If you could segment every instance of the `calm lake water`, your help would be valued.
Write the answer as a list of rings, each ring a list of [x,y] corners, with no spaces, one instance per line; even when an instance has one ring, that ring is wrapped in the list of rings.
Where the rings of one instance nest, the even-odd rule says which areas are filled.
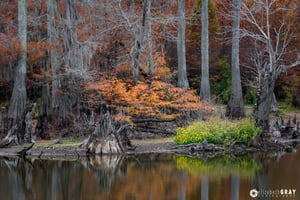
[[[135,199],[142,200],[152,200],[209,199],[223,200],[230,199],[270,199],[270,195],[274,199],[300,199],[300,151],[289,154],[279,154],[255,155],[236,157],[223,155],[213,157],[203,156],[197,158],[173,154],[153,154],[125,157],[120,156],[87,158],[76,160],[53,160],[5,158],[0,158],[0,199],[35,199],[40,200],[47,199],[51,200],[58,199],[64,200],[71,199],[81,199],[85,200],[94,199],[104,200],[108,199],[117,200],[131,200]],[[262,198],[251,198],[250,193],[252,189],[252,195]]]

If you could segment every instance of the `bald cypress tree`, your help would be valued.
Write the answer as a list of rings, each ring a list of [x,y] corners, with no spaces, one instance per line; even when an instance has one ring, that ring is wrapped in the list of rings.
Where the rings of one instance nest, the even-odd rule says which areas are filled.
[[[210,100],[211,98],[210,86],[209,79],[209,45],[208,26],[208,0],[202,0],[201,17],[201,79],[200,98],[203,100]]]
[[[233,0],[233,18],[232,39],[232,60],[231,64],[232,68],[232,77],[231,94],[230,99],[227,106],[226,112],[226,116],[232,119],[238,119],[244,117],[245,117],[243,98],[241,83],[240,73],[239,62],[239,42],[240,20],[240,14],[241,0]]]
[[[8,115],[9,118],[14,120],[15,121],[21,117],[23,112],[24,112],[26,105],[26,100],[27,96],[26,91],[26,62],[27,56],[26,58],[27,50],[27,0],[19,0],[18,3],[18,37],[20,41],[21,47],[18,58],[18,63],[15,70],[15,77],[13,91],[11,99],[9,108]]]
[[[178,87],[184,88],[188,88],[189,86],[186,70],[186,56],[185,37],[185,12],[185,0],[178,0],[178,13],[179,17],[178,24],[178,34],[177,43],[178,63]]]

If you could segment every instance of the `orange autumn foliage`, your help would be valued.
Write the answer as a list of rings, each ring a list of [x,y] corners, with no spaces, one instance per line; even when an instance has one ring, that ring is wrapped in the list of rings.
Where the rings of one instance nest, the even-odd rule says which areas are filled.
[[[171,69],[168,66],[166,60],[166,56],[161,54],[160,52],[155,52],[155,61],[156,67],[154,67],[153,72],[154,79],[159,81],[160,80],[164,81],[171,73]]]
[[[158,81],[153,81],[151,85],[141,82],[138,84],[133,86],[114,77],[110,79],[103,79],[87,86],[87,91],[89,91],[89,97],[91,98],[89,102],[92,106],[98,103],[106,104],[107,107],[113,108],[117,111],[124,113],[132,117],[137,116],[145,116],[166,119],[172,119],[185,113],[195,111],[195,112],[204,111],[209,112],[213,110],[213,108],[204,102],[200,102],[199,96],[192,90],[188,90],[180,88],[177,88],[170,84]]]

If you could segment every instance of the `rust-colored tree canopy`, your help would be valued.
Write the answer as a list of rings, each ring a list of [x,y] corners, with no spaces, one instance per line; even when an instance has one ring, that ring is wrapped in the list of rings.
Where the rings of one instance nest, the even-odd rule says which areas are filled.
[[[37,109],[36,114],[51,115],[61,122],[67,120],[86,109],[101,112],[109,110],[116,115],[122,114],[127,119],[138,116],[150,116],[156,118],[174,118],[190,112],[211,111],[212,107],[200,101],[201,63],[201,0],[185,0],[185,43],[186,71],[189,88],[180,89],[177,78],[179,73],[177,48],[179,19],[178,14],[178,1],[122,0],[69,1],[37,0],[27,0],[27,50],[23,49],[18,32],[18,0],[1,0],[0,8],[0,102],[7,106],[13,92],[13,85],[18,77],[14,77],[20,56],[26,50],[26,80],[27,102],[37,102],[44,110]],[[278,100],[297,107],[300,105],[299,86],[299,62],[297,62],[300,41],[299,0],[247,0],[242,2],[241,11],[239,56],[243,97],[246,104],[254,104],[259,83],[257,78],[266,76],[261,72],[272,56],[267,50],[271,48],[275,51],[276,70],[287,73],[278,75],[278,80],[274,88],[274,94]],[[233,14],[233,1],[208,0],[209,61],[209,74],[213,103],[228,104],[231,85],[230,75]],[[269,38],[267,44],[265,38]]]

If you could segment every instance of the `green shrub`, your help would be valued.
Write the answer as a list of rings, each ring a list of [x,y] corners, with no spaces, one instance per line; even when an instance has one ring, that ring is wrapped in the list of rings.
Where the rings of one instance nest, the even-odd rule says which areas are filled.
[[[212,94],[214,98],[215,102],[223,104],[227,104],[230,97],[231,91],[231,69],[230,64],[225,60],[227,59],[222,59],[216,63],[216,74],[215,74],[211,77],[212,89]]]
[[[248,87],[245,92],[244,99],[245,103],[248,104],[253,104],[255,103],[255,99],[256,99],[257,92],[256,88],[250,87]]]
[[[174,140],[175,142],[180,145],[182,144],[199,143],[203,142],[206,139],[210,143],[227,145],[235,141],[248,143],[250,139],[255,138],[261,131],[261,129],[257,127],[254,120],[250,118],[246,118],[238,121],[221,120],[217,118],[210,119],[212,120],[201,122],[195,122],[191,125],[186,127],[178,128]]]

